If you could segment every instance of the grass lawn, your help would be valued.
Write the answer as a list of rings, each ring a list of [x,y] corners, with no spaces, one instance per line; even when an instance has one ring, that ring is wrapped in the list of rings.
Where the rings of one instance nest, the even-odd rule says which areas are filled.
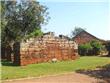
[[[110,64],[110,58],[104,57],[99,57],[93,56],[89,57],[85,56],[86,57],[80,57],[79,59],[71,61],[64,61],[53,63],[47,63],[33,64],[21,67],[19,66],[1,66],[2,73],[1,74],[2,80],[11,79],[19,78],[30,77],[40,76],[47,75],[51,75],[63,73],[71,72],[82,69],[94,69],[98,66],[103,66],[107,64]]]

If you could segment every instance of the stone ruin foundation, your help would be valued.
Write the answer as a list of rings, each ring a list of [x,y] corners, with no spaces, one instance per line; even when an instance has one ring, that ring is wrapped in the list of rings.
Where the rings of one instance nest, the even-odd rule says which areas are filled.
[[[62,60],[73,60],[77,58],[78,56],[77,48],[77,44],[73,41],[69,40],[69,39],[62,36],[61,38],[61,36],[59,37],[54,36],[54,33],[50,32],[48,33],[47,33],[40,37],[32,38],[29,39],[25,41],[20,42],[22,43],[17,43],[13,46],[14,50],[14,63],[22,66],[25,65],[37,63],[46,62],[52,61],[52,59],[56,59],[61,61]]]

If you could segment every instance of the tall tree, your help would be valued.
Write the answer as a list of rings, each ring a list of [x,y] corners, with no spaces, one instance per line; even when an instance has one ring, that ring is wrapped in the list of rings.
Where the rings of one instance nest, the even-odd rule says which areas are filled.
[[[41,32],[41,28],[42,24],[45,24],[48,20],[48,16],[47,7],[46,7],[42,5],[38,2],[35,0],[22,0],[18,3],[14,0],[12,1],[2,1],[1,5],[2,4],[3,4],[5,8],[5,10],[6,11],[2,12],[4,16],[6,24],[4,27],[5,28],[1,28],[2,30],[2,41],[5,42],[12,43],[10,42],[20,41],[28,35],[34,32],[34,31],[38,33],[36,30],[39,30],[37,31]],[[1,26],[3,26],[2,24]]]

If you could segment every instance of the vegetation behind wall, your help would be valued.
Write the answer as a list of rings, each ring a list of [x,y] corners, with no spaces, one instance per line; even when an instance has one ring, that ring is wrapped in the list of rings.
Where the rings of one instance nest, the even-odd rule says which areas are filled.
[[[91,42],[84,44],[79,45],[78,50],[80,55],[98,55],[102,52],[101,51],[105,50],[105,46],[100,43],[99,41],[93,40]]]

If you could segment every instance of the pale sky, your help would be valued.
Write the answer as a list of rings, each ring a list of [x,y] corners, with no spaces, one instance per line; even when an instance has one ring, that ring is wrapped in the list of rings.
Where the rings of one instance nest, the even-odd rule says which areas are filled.
[[[43,31],[46,32],[50,31],[55,32],[56,35],[62,34],[65,35],[70,35],[72,29],[73,31],[74,29],[75,26],[79,27],[86,28],[86,32],[87,31],[93,35],[101,39],[110,40],[110,19],[109,21],[110,17],[110,5],[109,0],[92,0],[92,2],[89,1],[91,0],[66,0],[68,1],[64,0],[38,0],[40,3],[46,5],[49,9],[48,8],[49,15],[51,18],[46,26],[41,26],[43,27]]]

